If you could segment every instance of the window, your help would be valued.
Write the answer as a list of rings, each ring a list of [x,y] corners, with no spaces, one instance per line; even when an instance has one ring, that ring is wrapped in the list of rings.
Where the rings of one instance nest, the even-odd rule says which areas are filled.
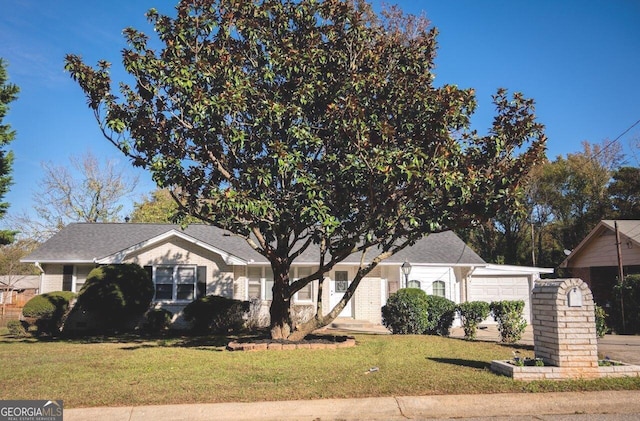
[[[348,272],[346,271],[335,271],[335,292],[338,293],[344,293],[347,291],[349,284],[349,279]]]
[[[408,288],[415,288],[420,289],[421,287],[421,282],[417,280],[410,280],[408,284]]]
[[[247,295],[248,299],[252,299],[273,300],[273,294],[272,290],[274,281],[273,280],[273,273],[271,267],[255,267],[251,266],[247,268]]]
[[[432,284],[432,295],[437,296],[444,297],[446,296],[445,292],[445,282],[443,281],[434,281]]]
[[[193,301],[195,298],[196,287],[197,283],[196,266],[158,266],[153,268],[153,276],[155,287],[155,301]]]
[[[297,292],[294,297],[294,301],[299,302],[309,302],[313,301],[313,282],[310,282]],[[298,267],[296,268],[292,268],[290,273],[290,277],[292,281],[306,277],[312,274],[312,267]]]

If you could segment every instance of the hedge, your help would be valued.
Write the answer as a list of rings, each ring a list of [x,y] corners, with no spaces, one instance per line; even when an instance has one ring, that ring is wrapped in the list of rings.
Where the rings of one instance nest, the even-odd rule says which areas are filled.
[[[385,327],[389,328],[394,334],[422,334],[426,332],[429,326],[429,321],[427,313],[429,301],[426,294],[423,290],[415,288],[406,288],[399,290],[388,298],[386,305],[382,307],[382,321]]]

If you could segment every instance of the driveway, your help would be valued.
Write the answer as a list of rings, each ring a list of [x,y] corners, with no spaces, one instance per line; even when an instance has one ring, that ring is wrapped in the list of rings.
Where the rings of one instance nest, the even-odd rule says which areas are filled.
[[[599,357],[603,359],[607,357],[613,360],[620,361],[630,364],[636,365],[640,365],[640,336],[635,335],[606,335],[598,340],[598,351]],[[477,330],[477,340],[499,342],[499,333],[496,325],[486,325]],[[532,326],[528,325],[521,340],[517,343],[524,345],[534,346]],[[462,328],[453,328],[451,331],[451,337],[458,338],[464,337],[464,332]]]

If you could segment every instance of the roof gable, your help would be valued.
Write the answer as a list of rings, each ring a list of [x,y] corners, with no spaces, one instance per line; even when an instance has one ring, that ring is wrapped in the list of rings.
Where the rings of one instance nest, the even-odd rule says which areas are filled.
[[[130,254],[143,249],[150,248],[170,238],[180,238],[190,243],[217,254],[221,256],[226,263],[232,265],[245,265],[247,262],[243,259],[205,242],[197,239],[181,231],[172,229],[155,237],[133,245],[125,249],[96,260],[97,264],[116,264],[123,263]]]
[[[570,253],[563,261],[560,265],[561,268],[565,268],[570,266],[570,261],[575,259],[585,250],[589,247],[589,245],[606,232],[610,232],[615,233],[615,225],[618,224],[618,229],[622,242],[629,241],[637,246],[640,246],[640,220],[602,220],[596,225],[578,245]]]

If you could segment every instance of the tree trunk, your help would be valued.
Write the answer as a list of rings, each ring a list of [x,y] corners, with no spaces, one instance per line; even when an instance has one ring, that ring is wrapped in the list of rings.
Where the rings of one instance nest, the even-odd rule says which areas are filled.
[[[289,268],[281,266],[280,268],[273,268],[274,276],[273,297],[270,309],[270,324],[271,338],[279,340],[288,339],[292,331],[292,322],[290,312],[291,297],[289,291]]]

